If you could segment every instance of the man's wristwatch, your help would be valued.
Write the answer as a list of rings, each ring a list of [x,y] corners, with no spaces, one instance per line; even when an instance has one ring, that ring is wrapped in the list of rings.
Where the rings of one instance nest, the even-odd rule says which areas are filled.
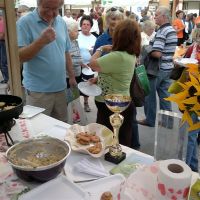
[[[99,52],[103,53],[103,51],[102,47],[100,47],[95,50],[97,51],[101,51]]]

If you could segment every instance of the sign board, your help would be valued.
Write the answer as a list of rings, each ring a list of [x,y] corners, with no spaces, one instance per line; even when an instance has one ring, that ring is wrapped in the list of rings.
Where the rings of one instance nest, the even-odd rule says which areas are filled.
[[[123,6],[121,7],[128,6],[133,6],[134,2],[134,0],[122,0],[124,1],[120,0],[101,0],[101,4],[103,7],[118,6]]]
[[[149,5],[149,11],[155,12],[156,10],[156,6],[154,5]]]
[[[102,0],[101,3],[101,5],[105,7],[110,6],[112,5],[113,1],[114,0]]]

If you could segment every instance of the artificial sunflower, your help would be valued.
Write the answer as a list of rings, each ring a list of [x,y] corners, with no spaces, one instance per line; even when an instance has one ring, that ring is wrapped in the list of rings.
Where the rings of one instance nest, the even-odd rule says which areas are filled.
[[[166,100],[174,102],[177,104],[181,112],[183,113],[182,120],[183,123],[186,122],[189,124],[189,131],[200,129],[200,122],[195,123],[194,124],[190,114],[195,113],[199,118],[200,114],[200,74],[199,70],[200,66],[196,64],[187,64],[186,67],[187,77],[188,75],[187,81],[183,82],[184,83],[177,81],[176,83],[180,86],[181,90],[175,94],[167,98],[166,99]]]

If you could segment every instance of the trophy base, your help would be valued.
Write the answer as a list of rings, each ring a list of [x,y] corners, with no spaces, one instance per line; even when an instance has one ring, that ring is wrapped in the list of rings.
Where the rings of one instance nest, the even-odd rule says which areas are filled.
[[[117,157],[112,156],[109,152],[105,154],[105,160],[113,163],[117,164],[124,160],[126,157],[126,153],[122,152],[122,155],[120,156],[115,156]]]

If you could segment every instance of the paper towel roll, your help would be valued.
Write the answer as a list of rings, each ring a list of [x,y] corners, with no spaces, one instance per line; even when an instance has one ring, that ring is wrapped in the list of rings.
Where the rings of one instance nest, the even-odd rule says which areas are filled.
[[[159,166],[159,170],[157,178],[157,182],[156,195],[158,200],[185,200],[187,199],[191,183],[192,173],[191,169],[186,165],[183,161],[174,159],[170,159],[168,160],[160,161]]]

